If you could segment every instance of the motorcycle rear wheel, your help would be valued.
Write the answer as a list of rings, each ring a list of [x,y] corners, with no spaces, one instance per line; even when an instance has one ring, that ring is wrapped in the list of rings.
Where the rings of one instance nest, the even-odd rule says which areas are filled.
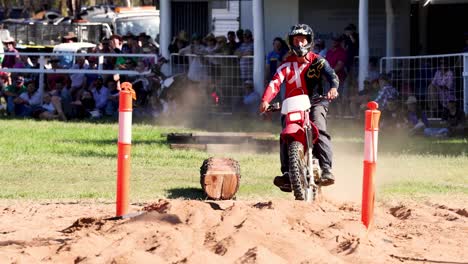
[[[307,189],[305,185],[304,178],[305,180],[307,170],[306,167],[307,165],[306,158],[304,154],[304,149],[303,144],[297,141],[293,141],[288,147],[289,161],[289,175],[292,187],[293,192],[296,200],[306,200],[306,194]],[[311,197],[312,194],[308,194],[307,196]]]

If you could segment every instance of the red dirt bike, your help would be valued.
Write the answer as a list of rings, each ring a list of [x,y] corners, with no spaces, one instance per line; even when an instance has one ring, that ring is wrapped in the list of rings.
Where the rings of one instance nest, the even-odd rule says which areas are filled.
[[[318,128],[310,121],[309,116],[311,105],[311,101],[308,95],[303,94],[287,98],[283,102],[281,107],[278,103],[269,106],[266,112],[272,112],[281,110],[281,114],[285,116],[285,126],[280,135],[283,141],[287,144],[289,159],[289,175],[292,189],[296,200],[304,200],[308,202],[315,200],[317,195],[320,191],[320,185],[321,171],[318,160],[312,155],[313,145],[318,139]],[[312,97],[312,104],[317,104],[324,100],[323,96]]]

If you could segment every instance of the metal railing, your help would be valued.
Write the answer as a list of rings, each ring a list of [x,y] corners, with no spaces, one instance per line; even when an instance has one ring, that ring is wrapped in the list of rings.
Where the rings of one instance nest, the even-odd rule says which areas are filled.
[[[468,53],[456,54],[421,56],[389,57],[380,58],[380,72],[384,72],[388,69],[393,85],[399,92],[399,99],[402,105],[411,96],[415,96],[422,110],[426,111],[427,116],[432,119],[439,119],[444,106],[447,100],[453,98],[464,111],[468,114]],[[230,55],[187,55],[171,54],[170,63],[171,75],[185,75],[189,81],[198,82],[206,94],[207,100],[211,100],[211,95],[214,91],[218,97],[216,112],[232,113],[246,111],[242,106],[242,99],[245,94],[245,80],[253,80],[253,56],[246,56],[242,57]],[[72,56],[92,56],[98,58],[98,67],[94,69],[49,69],[45,67],[47,58],[61,55],[56,53],[19,53],[19,56],[35,56],[39,58],[40,66],[34,69],[21,68],[2,69],[2,71],[17,73],[39,74],[43,78],[44,74],[55,73],[83,73],[106,74],[137,75],[148,74],[149,70],[144,73],[133,70],[114,70],[103,69],[103,63],[106,57],[118,57],[141,58],[157,63],[158,56],[154,54],[142,54],[80,53],[72,54]],[[435,74],[440,68],[442,61],[446,64],[446,68],[451,72],[452,83],[448,90],[446,95],[440,95],[441,91],[430,86]],[[15,54],[6,52],[5,56]]]
[[[439,119],[444,108],[449,100],[455,100],[458,106],[468,114],[468,53],[460,53],[458,54],[432,55],[418,56],[384,57],[380,59],[380,73],[384,72],[390,75],[393,85],[399,92],[402,103],[406,101],[409,96],[415,96],[421,109],[425,111],[428,118],[435,119]],[[442,73],[440,80],[434,80],[436,74],[440,69]],[[432,84],[448,84],[447,86],[437,87]]]
[[[83,42],[99,43],[104,36],[103,25],[95,23],[77,24],[60,24],[56,25],[52,24],[39,24],[41,23],[33,24],[25,23],[21,24],[15,23],[1,23],[2,28],[9,31],[10,36],[14,38],[19,45],[32,46],[53,46],[62,42],[62,38],[70,32],[75,33],[78,41]]]
[[[244,83],[248,80],[253,81],[253,56],[245,56],[241,57],[232,55],[192,55],[194,54],[180,55],[174,52],[170,58],[172,74],[185,74],[189,80],[202,83],[208,93],[216,92],[219,97],[219,100],[216,111],[228,113],[243,112],[247,109],[242,108],[242,99],[245,94],[244,87]]]
[[[15,53],[9,52],[5,52],[4,55],[11,55],[23,57],[31,57],[33,56],[38,58],[38,63],[37,68],[2,68],[0,71],[14,73],[39,74],[39,88],[43,90],[44,80],[44,75],[47,74],[59,73],[68,74],[78,73],[89,74],[106,74],[113,75],[111,74],[132,75],[142,75],[149,74],[150,70],[143,72],[139,72],[135,70],[103,69],[104,61],[105,57],[117,57],[150,59],[157,63],[158,56],[154,54],[126,54],[104,53],[49,53],[27,52],[21,52]],[[55,58],[66,55],[67,56],[73,56],[73,60],[74,62],[76,57],[97,57],[97,68],[82,69],[62,68],[51,68],[48,66],[48,62],[51,58]]]

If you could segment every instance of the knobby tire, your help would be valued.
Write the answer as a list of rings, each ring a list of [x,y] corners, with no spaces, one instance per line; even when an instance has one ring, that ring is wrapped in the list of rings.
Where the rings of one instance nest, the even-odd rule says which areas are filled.
[[[305,191],[303,185],[304,185],[302,175],[304,173],[304,169],[306,164],[303,144],[297,141],[293,141],[288,147],[289,161],[289,175],[292,187],[293,192],[296,200],[305,200]]]

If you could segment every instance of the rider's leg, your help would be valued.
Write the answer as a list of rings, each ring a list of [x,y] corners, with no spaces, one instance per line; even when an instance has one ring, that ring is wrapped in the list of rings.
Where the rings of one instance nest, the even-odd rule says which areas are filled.
[[[281,168],[282,176],[279,176],[275,177],[273,183],[283,191],[287,192],[291,192],[292,191],[289,177],[288,154],[288,150],[287,145],[280,137],[280,154]],[[281,121],[283,129],[285,126],[285,120],[284,116],[281,116]]]
[[[318,105],[311,108],[311,119],[319,131],[318,141],[314,145],[313,154],[318,160],[320,166],[322,170],[322,185],[329,185],[334,183],[334,178],[331,172],[332,166],[332,150],[330,136],[327,132],[326,122],[327,122],[326,118],[328,110],[327,106]]]
[[[280,136],[280,157],[281,167],[281,171],[284,175],[284,173],[289,172],[289,168],[288,159],[289,159],[288,152],[288,148],[286,142],[283,141]],[[283,115],[282,114],[281,119],[282,129],[286,128],[285,127],[285,116]]]
[[[311,115],[311,119],[319,131],[319,136],[317,141],[314,145],[313,153],[315,157],[319,160],[320,167],[323,169],[327,168],[330,169],[332,168],[332,155],[330,135],[327,133],[326,120],[327,113],[328,109],[325,106],[319,105],[312,108]]]

